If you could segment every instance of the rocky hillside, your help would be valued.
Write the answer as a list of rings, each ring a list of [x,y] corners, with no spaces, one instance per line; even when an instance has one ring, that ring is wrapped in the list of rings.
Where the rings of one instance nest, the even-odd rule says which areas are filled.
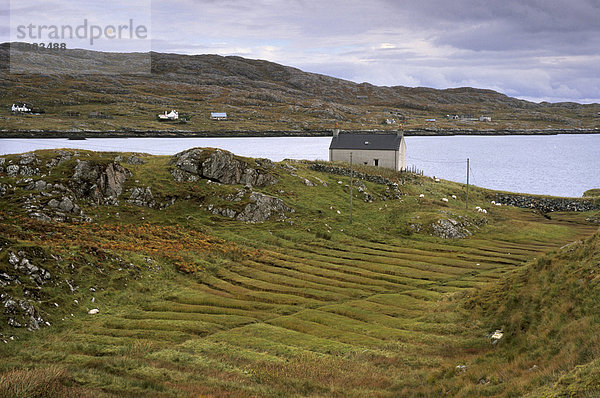
[[[599,105],[531,103],[489,90],[470,88],[439,90],[427,88],[380,87],[365,83],[361,84],[312,73],[266,61],[213,55],[185,55],[150,53],[151,75],[129,75],[121,70],[110,70],[110,64],[116,58],[122,65],[133,64],[139,56],[125,54],[117,55],[78,50],[48,51],[34,51],[23,45],[16,44],[12,46],[13,58],[27,65],[42,65],[47,76],[3,73],[0,77],[0,105],[0,128],[4,130],[116,130],[261,131],[274,130],[307,132],[332,129],[336,122],[344,129],[397,129],[401,124],[406,129],[453,130],[576,129],[595,129],[598,125]],[[37,117],[12,117],[8,111],[11,104],[17,101],[31,103],[45,110],[47,114]],[[187,124],[159,123],[156,115],[172,108],[191,117]],[[446,114],[478,117],[484,115],[492,117],[492,122],[446,119]],[[8,66],[9,44],[1,44],[0,49],[0,65]],[[219,122],[209,120],[210,112],[227,112],[229,120]],[[107,118],[87,118],[89,112],[102,112]],[[64,65],[77,67],[64,74]],[[425,121],[436,118],[435,123]],[[385,120],[395,121],[388,125]]]

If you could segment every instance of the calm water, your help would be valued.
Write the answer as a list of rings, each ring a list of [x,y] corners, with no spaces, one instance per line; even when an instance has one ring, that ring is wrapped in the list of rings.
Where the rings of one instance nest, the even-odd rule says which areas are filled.
[[[518,192],[580,197],[585,190],[600,187],[600,135],[558,135],[554,136],[461,136],[443,137],[407,137],[408,164],[423,170],[425,174],[459,182],[466,182],[466,158],[470,159],[470,182],[475,185],[495,189]],[[89,139],[84,141],[71,141],[64,139],[0,139],[0,154],[21,153],[38,149],[73,148],[106,151],[144,152],[152,154],[169,155],[194,147],[218,147],[243,156],[268,158],[276,162],[288,158],[292,159],[327,160],[330,137],[286,137],[280,138],[170,138]]]

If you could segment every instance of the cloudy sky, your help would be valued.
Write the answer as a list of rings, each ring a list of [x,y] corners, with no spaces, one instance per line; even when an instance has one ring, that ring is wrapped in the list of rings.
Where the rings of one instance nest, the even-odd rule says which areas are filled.
[[[147,47],[155,51],[191,54],[212,53],[262,59],[354,81],[383,85],[421,86],[443,88],[468,86],[493,89],[515,97],[536,101],[600,102],[600,0],[373,0],[369,1],[345,0],[247,0],[101,1],[42,0],[32,1],[0,0],[0,18],[4,19],[0,29],[0,42],[14,38],[17,21],[33,21],[38,24],[80,20],[85,17],[103,26],[134,20],[149,25],[149,38],[127,42],[144,51]],[[129,51],[134,49],[126,46],[116,50]],[[105,49],[97,41],[95,49]]]

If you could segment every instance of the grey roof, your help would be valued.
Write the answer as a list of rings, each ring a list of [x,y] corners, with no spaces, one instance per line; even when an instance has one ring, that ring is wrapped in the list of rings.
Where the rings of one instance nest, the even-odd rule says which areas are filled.
[[[329,149],[345,149],[368,150],[399,150],[402,137],[396,134],[356,133],[341,133],[336,137],[335,135],[331,142]]]

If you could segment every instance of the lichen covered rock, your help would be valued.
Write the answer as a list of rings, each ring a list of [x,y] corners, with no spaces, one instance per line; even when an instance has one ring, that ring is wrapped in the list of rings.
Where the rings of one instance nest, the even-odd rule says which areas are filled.
[[[119,164],[113,162],[106,164],[96,164],[86,161],[78,161],[69,185],[78,198],[85,199],[97,204],[108,205],[117,205],[119,197],[123,190],[122,186],[126,179],[131,176],[131,172]]]
[[[277,183],[277,178],[266,170],[270,168],[274,169],[273,163],[265,159],[256,159],[255,165],[240,158],[235,156],[231,152],[220,150],[206,150],[195,148],[184,152],[177,154],[172,158],[171,162],[175,167],[171,172],[175,179],[180,182],[185,181],[197,181],[201,178],[212,180],[225,184],[237,184],[255,186],[259,187],[271,185]]]

